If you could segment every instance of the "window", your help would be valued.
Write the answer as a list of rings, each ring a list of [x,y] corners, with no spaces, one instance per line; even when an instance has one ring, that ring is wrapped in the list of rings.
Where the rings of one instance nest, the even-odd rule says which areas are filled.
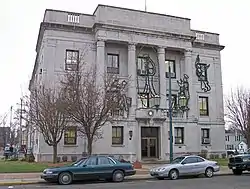
[[[240,141],[241,140],[241,136],[240,135],[236,135],[238,136],[235,136],[235,141]]]
[[[67,128],[64,134],[64,144],[67,145],[76,145],[77,141],[77,127],[71,127]]]
[[[201,129],[202,135],[202,144],[210,144],[210,129]]]
[[[149,104],[150,99],[149,98],[149,94],[147,93],[142,93],[138,94],[138,107],[141,108],[149,108],[150,106],[150,102]]]
[[[197,163],[198,162],[197,157],[187,157],[183,162],[183,163],[188,164]]]
[[[175,133],[174,131],[175,137],[175,144],[184,144],[184,128],[182,127],[175,127]]]
[[[123,127],[121,126],[113,126],[112,129],[112,144],[123,144]]]
[[[65,70],[71,71],[75,71],[78,70],[79,58],[79,51],[77,50],[66,50],[65,66]]]
[[[234,150],[234,148],[235,150],[234,145],[226,145],[226,149],[229,150]]]
[[[87,165],[96,165],[97,163],[97,157],[91,157],[87,160],[86,161],[84,164]]]
[[[171,78],[176,78],[176,71],[175,60],[166,60],[165,63],[165,67],[166,69],[165,74],[166,78],[169,78],[169,67],[170,65],[170,70]]]
[[[107,70],[108,73],[119,74],[119,55],[117,54],[108,54],[107,57],[108,57]]]
[[[205,160],[199,157],[197,157],[197,162],[204,162]]]
[[[230,140],[229,136],[225,136],[225,140],[228,141]]]
[[[98,157],[98,165],[110,165],[114,164],[109,158],[105,157]]]
[[[138,57],[137,60],[137,74],[140,75],[146,75],[146,63],[147,59],[144,57]]]
[[[208,116],[209,115],[208,106],[208,97],[204,97],[200,96],[199,99],[200,114],[202,116]]]

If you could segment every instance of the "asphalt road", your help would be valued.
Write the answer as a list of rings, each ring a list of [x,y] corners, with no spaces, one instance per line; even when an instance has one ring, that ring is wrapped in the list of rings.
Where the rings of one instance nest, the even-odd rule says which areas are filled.
[[[175,181],[167,180],[160,181],[156,180],[138,181],[128,181],[121,183],[89,183],[73,184],[69,186],[61,186],[54,184],[33,185],[19,186],[13,186],[14,189],[70,189],[68,188],[75,189],[118,189],[116,188],[123,189],[153,189],[151,188],[158,189],[250,189],[250,175],[243,175],[241,176],[220,176],[209,179],[210,178],[196,178],[180,179]],[[8,186],[2,186],[0,189],[8,189]]]

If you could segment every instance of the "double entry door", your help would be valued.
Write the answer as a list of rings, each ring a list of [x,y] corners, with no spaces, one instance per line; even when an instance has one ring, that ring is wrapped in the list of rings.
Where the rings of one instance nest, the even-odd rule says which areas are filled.
[[[142,158],[157,158],[158,156],[158,150],[157,137],[143,137],[141,140],[141,152]]]

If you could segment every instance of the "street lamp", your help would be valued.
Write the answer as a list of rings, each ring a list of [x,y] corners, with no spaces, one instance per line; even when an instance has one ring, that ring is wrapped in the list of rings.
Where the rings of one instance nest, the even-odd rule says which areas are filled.
[[[169,84],[169,133],[170,137],[169,135],[170,141],[169,147],[170,157],[170,164],[173,160],[173,133],[172,128],[173,130],[172,125],[172,108],[173,110],[172,103],[172,95],[171,91],[172,93],[171,89],[172,91],[171,86],[171,69],[170,64],[168,64],[168,68]]]
[[[186,107],[187,102],[187,98],[184,96],[180,96],[179,99],[179,103],[180,109],[185,109]]]
[[[154,98],[154,102],[156,110],[156,112],[158,112],[160,104],[160,96],[159,95],[155,95]]]

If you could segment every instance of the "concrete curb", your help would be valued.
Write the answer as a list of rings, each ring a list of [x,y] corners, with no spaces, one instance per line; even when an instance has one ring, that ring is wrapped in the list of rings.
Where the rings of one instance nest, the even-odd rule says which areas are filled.
[[[41,184],[45,184],[48,182],[44,181],[39,181],[35,180],[33,181],[15,181],[17,182],[13,181],[14,182],[10,181],[2,182],[0,180],[0,186],[9,186],[20,185],[24,185]],[[144,176],[135,177],[133,178],[134,177],[129,177],[126,179],[124,180],[128,181],[145,180],[155,180],[155,178],[150,176],[151,175],[146,175]],[[224,176],[233,175],[232,173],[222,173],[218,174],[213,175],[216,177],[220,176]]]

